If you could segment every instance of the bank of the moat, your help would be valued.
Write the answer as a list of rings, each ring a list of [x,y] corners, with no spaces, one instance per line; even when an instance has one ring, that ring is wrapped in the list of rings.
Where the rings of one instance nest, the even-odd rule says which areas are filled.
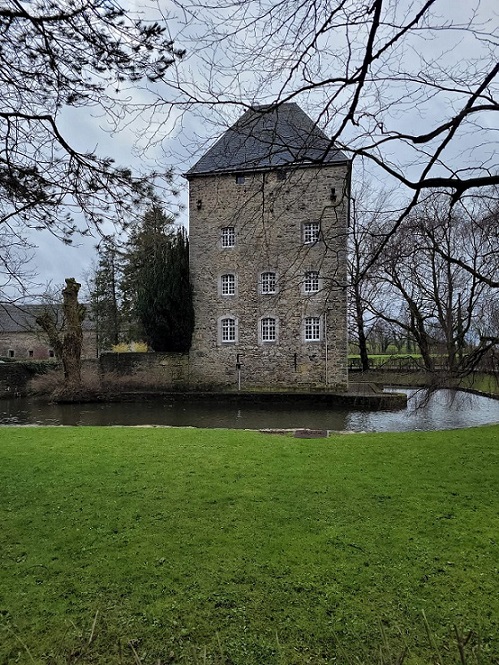
[[[373,384],[354,384],[349,392],[341,393],[329,392],[325,390],[304,392],[296,391],[268,391],[264,390],[254,391],[223,391],[217,390],[199,391],[130,391],[101,393],[89,400],[112,403],[121,402],[164,400],[189,401],[203,401],[215,403],[246,404],[255,404],[272,406],[278,404],[290,404],[329,407],[346,407],[370,410],[403,409],[407,406],[407,396],[404,392],[396,393],[389,393],[383,392],[382,388]]]
[[[405,408],[407,398],[403,395],[387,395],[375,384],[363,382],[351,383],[347,392],[339,391],[324,386],[305,390],[291,386],[287,389],[264,388],[250,389],[236,376],[234,384],[222,387],[215,385],[198,385],[190,381],[189,367],[183,354],[156,354],[131,353],[127,354],[103,354],[98,360],[85,361],[83,370],[84,384],[81,391],[76,395],[64,397],[59,401],[92,402],[138,401],[156,399],[181,399],[235,402],[274,403],[288,402],[357,407],[376,410],[380,409]],[[0,398],[22,397],[29,394],[31,380],[38,375],[57,370],[57,363],[11,362],[0,364]],[[51,392],[47,381],[47,396]]]

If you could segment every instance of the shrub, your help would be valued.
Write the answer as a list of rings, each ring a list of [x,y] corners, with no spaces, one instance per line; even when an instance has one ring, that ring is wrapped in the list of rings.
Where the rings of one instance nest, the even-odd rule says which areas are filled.
[[[49,397],[56,399],[61,395],[64,388],[64,377],[62,368],[60,367],[50,370],[43,374],[40,374],[32,378],[28,384],[28,393],[31,395]],[[101,385],[97,368],[94,364],[93,366],[83,366],[81,374],[82,379],[81,384],[81,388],[78,392],[89,397],[96,394],[100,391]]]
[[[133,341],[129,343],[123,342],[112,346],[112,351],[118,353],[131,353],[129,352],[145,353],[149,350],[146,342],[140,341]]]

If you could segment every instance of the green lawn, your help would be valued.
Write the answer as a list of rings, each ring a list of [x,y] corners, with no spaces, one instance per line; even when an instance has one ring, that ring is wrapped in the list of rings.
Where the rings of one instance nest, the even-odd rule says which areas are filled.
[[[490,374],[477,373],[467,377],[463,380],[462,385],[463,387],[468,388],[487,394],[499,396],[499,385],[498,378]]]
[[[0,428],[0,663],[162,663],[222,663],[226,665],[292,665],[334,663],[394,663],[406,645],[409,649],[405,663],[499,663],[499,426],[449,432],[370,435],[340,435],[327,439],[306,440],[241,431],[180,429],[100,428]],[[467,661],[460,660],[453,634],[454,623],[462,634],[475,630],[466,648]],[[424,616],[431,629],[434,646],[429,645]]]

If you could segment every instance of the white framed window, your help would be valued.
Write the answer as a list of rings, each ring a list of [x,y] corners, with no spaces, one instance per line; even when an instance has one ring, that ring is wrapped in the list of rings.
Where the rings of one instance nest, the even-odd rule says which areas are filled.
[[[314,270],[309,271],[305,272],[304,283],[304,292],[308,294],[313,293],[317,293],[319,290],[319,272]]]
[[[304,336],[305,342],[313,342],[321,340],[321,334],[320,317],[306,317],[304,321]]]
[[[320,236],[320,226],[319,222],[307,222],[303,224],[303,240],[304,244],[311,244],[315,243],[319,240]]]
[[[235,231],[235,227],[231,226],[221,228],[221,241],[222,247],[235,247],[235,238],[236,236]]]
[[[261,273],[261,281],[260,279],[261,287],[261,294],[276,294],[276,283],[277,281],[276,276],[276,272],[268,271]]]
[[[263,317],[260,321],[260,339],[262,343],[275,342],[277,341],[277,322],[276,318],[272,317]]]
[[[235,295],[236,289],[236,279],[234,274],[230,273],[226,274],[223,274],[220,279],[220,292],[222,296],[231,296]]]
[[[230,316],[220,318],[220,340],[222,344],[233,343],[237,343],[237,318]]]

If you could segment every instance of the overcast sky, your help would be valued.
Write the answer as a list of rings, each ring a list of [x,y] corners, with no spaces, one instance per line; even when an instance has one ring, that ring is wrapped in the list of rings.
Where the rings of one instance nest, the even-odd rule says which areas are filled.
[[[149,167],[154,170],[158,162],[164,166],[173,166],[177,175],[175,181],[180,193],[176,198],[165,194],[165,210],[178,215],[178,224],[188,225],[187,211],[188,195],[187,181],[181,176],[190,166],[194,156],[185,153],[179,135],[181,130],[168,125],[164,125],[165,136],[172,135],[168,142],[168,150],[171,154],[171,161],[165,161],[165,145],[157,146],[139,155],[136,132],[138,125],[115,133],[110,132],[106,125],[104,118],[93,115],[89,109],[68,109],[61,124],[64,135],[68,137],[73,145],[83,151],[91,149],[100,154],[112,157],[118,165],[129,166],[138,170]],[[29,240],[38,247],[33,252],[32,265],[37,274],[35,291],[42,294],[46,285],[50,283],[51,287],[63,285],[65,277],[75,277],[85,288],[85,283],[92,271],[97,258],[96,247],[100,237],[95,233],[90,237],[75,236],[72,245],[66,246],[59,239],[44,231],[31,230]],[[175,155],[182,156],[183,161],[177,158],[174,164],[173,159]]]
[[[272,38],[266,32],[270,27],[265,21],[226,42],[213,41],[214,29],[205,22],[211,18],[223,30],[241,19],[237,12],[244,12],[252,3],[239,3],[239,9],[222,9],[224,1],[216,1],[201,10],[194,0],[160,0],[163,14],[176,47],[188,49],[185,60],[172,70],[170,77],[173,86],[181,79],[184,88],[208,99],[217,87],[219,99],[240,98],[246,102],[269,102],[288,75],[285,65],[293,63],[294,51],[272,51]],[[83,150],[96,149],[100,154],[110,156],[123,166],[142,167],[173,166],[181,193],[176,200],[166,199],[166,208],[174,210],[187,205],[187,182],[180,177],[243,110],[223,104],[212,111],[199,106],[184,112],[177,110],[155,118],[156,142],[147,131],[148,117],[143,117],[117,135],[107,131],[106,118],[93,115],[88,109],[68,110],[60,124],[64,134],[75,146]],[[479,58],[481,48],[485,60],[497,46],[487,40],[480,41],[464,30],[446,30],[414,35],[397,55],[400,70],[413,68],[425,76],[425,67],[437,76],[438,68],[458,76],[460,65],[469,57]],[[83,282],[96,256],[94,248],[98,238],[75,238],[73,246],[67,247],[45,232],[33,232],[30,240],[38,246],[32,263],[40,283],[62,284],[69,275]],[[450,94],[440,94],[405,104],[400,85],[386,80],[380,94],[399,100],[398,112],[391,118],[398,128],[421,131],[446,117],[457,108],[457,99]],[[451,21],[464,23],[475,13],[475,21],[497,36],[499,23],[496,0],[485,0],[473,3],[463,0],[452,3],[443,0],[434,7],[441,24]],[[479,139],[471,132],[463,136],[452,148],[451,159],[469,162],[477,157],[477,145],[480,145],[478,159],[497,160],[497,119],[492,116],[480,116],[481,132]],[[326,55],[333,52],[333,45],[325,41],[316,52],[316,71],[327,65],[327,73],[342,65],[337,58],[327,63]],[[313,112],[324,100],[325,90],[303,95],[293,99],[315,118]],[[399,0],[393,3],[394,12],[401,12],[424,3]],[[179,90],[164,84],[158,91],[167,99],[179,98]],[[287,90],[301,87],[304,77],[298,71]],[[247,57],[252,48],[264,56],[251,60]],[[276,63],[270,62],[272,57],[280,58],[283,63],[275,76]],[[330,122],[329,133],[336,125],[330,114],[320,120]],[[188,224],[185,210],[178,217],[179,223]],[[271,76],[265,70],[270,63],[274,69]],[[131,0],[129,4],[134,11],[138,5]],[[401,155],[394,154],[392,159],[401,161]],[[153,10],[147,10],[151,16],[159,17]],[[259,46],[265,42],[267,55]],[[137,147],[137,133],[141,138]]]

